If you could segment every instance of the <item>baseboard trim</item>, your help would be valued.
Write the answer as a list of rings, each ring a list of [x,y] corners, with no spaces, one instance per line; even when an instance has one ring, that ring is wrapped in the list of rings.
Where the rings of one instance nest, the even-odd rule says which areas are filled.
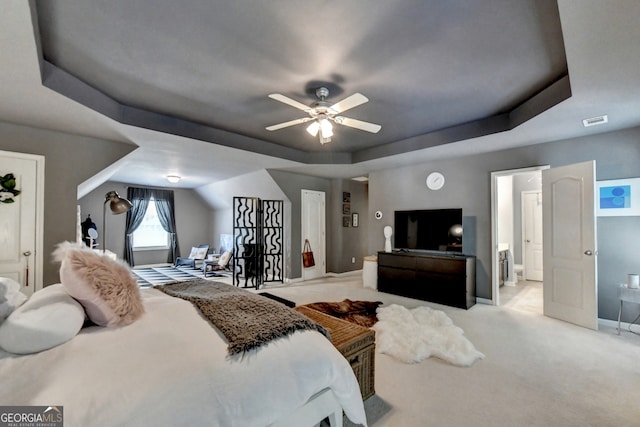
[[[324,276],[316,278],[310,280],[315,280],[320,279],[323,277],[345,277],[354,275],[354,276],[358,275],[362,275],[362,269],[358,270],[354,270],[346,272],[338,273],[330,272],[326,272]],[[296,278],[291,278],[285,279],[285,283],[290,284],[304,282],[301,276]]]
[[[618,325],[618,321],[609,319],[598,318],[598,325],[606,326],[611,327],[615,329],[617,329]],[[638,323],[637,323],[620,322],[620,326],[621,332],[625,331],[629,332],[629,326],[634,325],[638,326]],[[635,332],[637,331],[632,331]]]
[[[336,273],[330,272],[326,273],[326,276],[333,277],[344,277],[354,275],[362,275],[362,269],[358,270],[354,270],[340,273]]]

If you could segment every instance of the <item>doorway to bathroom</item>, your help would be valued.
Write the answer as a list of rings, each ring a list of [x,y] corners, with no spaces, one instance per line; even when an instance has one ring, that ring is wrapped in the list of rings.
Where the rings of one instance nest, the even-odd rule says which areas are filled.
[[[542,170],[549,166],[534,167],[494,172],[492,174],[492,234],[493,252],[492,303],[538,313],[543,315],[543,294],[542,205]]]

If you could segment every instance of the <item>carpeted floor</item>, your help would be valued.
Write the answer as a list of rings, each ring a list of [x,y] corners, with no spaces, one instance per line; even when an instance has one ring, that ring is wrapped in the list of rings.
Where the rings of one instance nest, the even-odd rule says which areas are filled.
[[[617,335],[614,322],[601,321],[599,331],[586,329],[520,308],[526,302],[522,299],[516,309],[478,304],[467,311],[387,294],[363,287],[361,276],[354,275],[338,278],[325,278],[287,286],[267,286],[268,292],[293,301],[299,305],[320,301],[341,301],[347,298],[352,300],[383,301],[384,305],[401,304],[408,308],[427,305],[444,311],[486,357],[470,367],[457,367],[433,357],[417,364],[404,364],[385,354],[376,354],[375,385],[376,395],[364,402],[370,427],[472,426],[477,427],[510,426],[639,426],[640,414],[640,337],[625,331]],[[345,427],[354,426],[345,420]]]

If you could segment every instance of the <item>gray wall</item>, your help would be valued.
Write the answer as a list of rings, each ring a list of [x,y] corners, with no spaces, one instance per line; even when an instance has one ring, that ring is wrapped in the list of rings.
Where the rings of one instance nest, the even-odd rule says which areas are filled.
[[[339,179],[332,179],[331,184],[331,190],[327,197],[327,215],[331,217],[331,228],[327,228],[327,267],[329,272],[340,273],[362,269],[363,259],[367,254],[367,241],[366,237],[368,222],[368,184],[351,180]],[[359,226],[354,228],[350,222],[349,227],[343,227],[343,196],[345,192],[350,194],[350,213],[359,213]]]
[[[216,247],[220,247],[220,234],[233,234],[233,197],[255,197],[264,200],[282,200],[284,204],[283,230],[284,260],[284,278],[290,278],[291,264],[291,203],[287,197],[265,169],[204,186],[197,190],[202,197],[213,202],[215,206],[210,218]]]
[[[218,247],[218,242],[213,240],[209,221],[211,209],[194,190],[186,189],[164,188],[174,191],[176,225],[181,256],[188,256],[191,247],[203,244],[208,244],[213,247]],[[97,225],[99,234],[98,242],[102,245],[102,211],[105,194],[110,191],[116,191],[121,197],[126,197],[128,184],[114,182],[108,182],[101,185],[78,201],[82,212],[82,222],[90,214],[93,222]],[[115,253],[121,259],[124,254],[124,237],[126,222],[126,214],[118,215],[109,214],[107,207],[106,220],[107,233],[105,237],[105,244],[107,249]],[[134,258],[135,265],[167,263],[168,250],[151,250],[149,251],[134,251]]]
[[[46,285],[59,282],[59,264],[51,262],[51,254],[57,244],[63,241],[75,241],[76,233],[77,186],[135,149],[136,146],[122,143],[91,138],[0,122],[0,150],[42,155],[45,157],[45,175],[43,257],[43,284]]]
[[[291,263],[287,270],[288,278],[300,278],[302,273],[301,264],[301,190],[303,189],[326,192],[326,200],[328,203],[331,186],[330,180],[323,178],[314,177],[287,172],[270,170],[269,173],[291,204],[290,217],[290,232],[284,230],[290,237],[290,257]],[[327,230],[332,229],[334,220],[330,217],[328,210],[326,213],[326,223]],[[329,259],[327,257],[327,271],[331,271],[332,267],[329,263]],[[327,254],[330,250],[329,241],[329,236],[327,239]]]
[[[627,130],[491,153],[487,154],[385,170],[371,173],[369,185],[369,212],[371,217],[376,210],[383,210],[384,216],[382,220],[369,219],[369,252],[378,251],[384,247],[383,226],[393,224],[393,211],[402,209],[439,208],[463,207],[465,233],[463,242],[466,253],[477,256],[477,296],[491,299],[491,233],[490,172],[548,164],[553,167],[596,159],[597,180],[615,179],[640,176],[640,127]],[[616,284],[625,280],[626,274],[640,270],[640,217],[617,217],[598,219],[598,282],[599,318],[617,319],[618,306],[616,296]],[[442,172],[447,179],[443,189],[435,192],[426,189],[425,182],[427,174],[435,170]],[[625,314],[625,320],[631,320],[640,313],[640,307],[629,307]]]
[[[285,200],[285,278],[301,278],[301,237],[300,233],[301,223],[301,189],[325,192],[326,199],[327,255],[327,272],[338,273],[361,269],[363,260],[367,250],[366,238],[368,210],[367,185],[350,180],[319,178],[282,171],[269,170],[251,173],[198,189],[204,198],[209,198],[212,192],[222,199],[216,202],[217,208],[210,214],[215,235],[232,233],[232,196],[256,197],[264,199]],[[351,192],[351,211],[360,213],[360,227],[342,227],[342,192]],[[350,262],[355,257],[355,263]]]

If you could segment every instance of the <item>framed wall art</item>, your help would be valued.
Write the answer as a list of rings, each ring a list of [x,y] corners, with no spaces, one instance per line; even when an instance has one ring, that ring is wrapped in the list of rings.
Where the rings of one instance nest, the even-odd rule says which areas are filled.
[[[596,216],[640,216],[640,178],[623,179],[600,181],[596,182]]]

